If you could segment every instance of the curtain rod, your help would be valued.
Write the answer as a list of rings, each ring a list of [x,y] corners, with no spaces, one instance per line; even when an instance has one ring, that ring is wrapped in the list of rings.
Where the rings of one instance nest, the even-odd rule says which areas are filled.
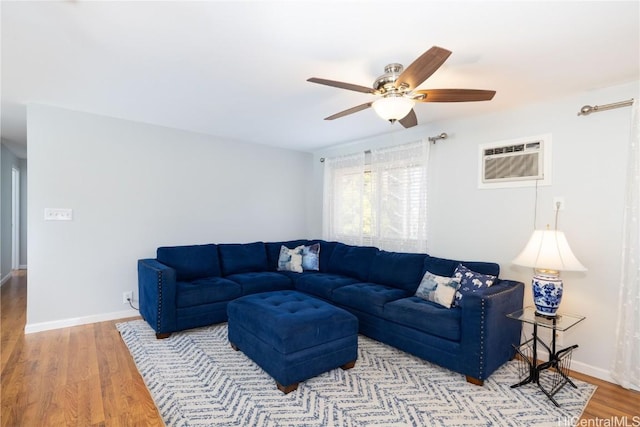
[[[365,156],[367,154],[371,154],[371,150],[369,149],[367,150],[365,150],[364,152]],[[319,159],[321,163],[324,163],[326,159],[324,158],[326,157],[322,157]]]
[[[612,109],[624,107],[633,105],[635,99],[631,98],[631,99],[624,101],[608,104],[597,106],[599,105],[593,106],[587,105],[583,106],[577,114],[579,116],[584,115],[588,115],[593,112],[597,112]]]

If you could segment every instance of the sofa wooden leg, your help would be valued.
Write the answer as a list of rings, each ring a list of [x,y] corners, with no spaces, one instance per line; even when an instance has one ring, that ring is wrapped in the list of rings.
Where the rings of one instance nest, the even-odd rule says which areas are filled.
[[[484,380],[478,379],[467,375],[466,377],[466,381],[475,385],[482,386],[483,386],[484,382]]]
[[[340,365],[341,369],[346,370],[353,368],[355,366],[356,360],[354,360],[352,361],[347,363],[341,366]]]
[[[156,333],[156,338],[159,339],[165,339],[171,336],[171,333]]]
[[[299,383],[294,383],[287,386],[283,386],[283,385],[276,381],[277,388],[285,394],[287,394],[297,389]]]
[[[238,351],[239,351],[239,349],[237,345],[236,345],[232,342],[230,342],[230,345],[233,350]]]

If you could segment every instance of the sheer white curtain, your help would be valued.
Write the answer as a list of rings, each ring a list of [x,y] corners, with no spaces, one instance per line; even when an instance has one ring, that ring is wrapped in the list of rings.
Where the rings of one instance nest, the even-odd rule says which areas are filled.
[[[371,157],[371,245],[390,251],[409,252],[426,252],[427,236],[427,167],[430,144],[426,141],[418,141],[413,143],[387,148],[372,150]]]
[[[325,239],[358,245],[372,245],[389,251],[412,252],[426,252],[427,214],[427,166],[429,151],[429,143],[425,140],[398,146],[374,150],[370,152],[335,158],[325,160],[324,187],[323,235]]]
[[[348,244],[363,245],[363,204],[365,189],[365,153],[359,153],[352,155],[325,159],[324,166],[323,229],[323,235],[325,239],[338,241]]]
[[[627,178],[627,191],[625,201],[622,258],[622,279],[619,296],[619,306],[617,330],[617,341],[616,356],[613,367],[612,376],[622,387],[640,390],[640,225],[640,119],[637,99],[632,107],[632,118],[629,147]]]

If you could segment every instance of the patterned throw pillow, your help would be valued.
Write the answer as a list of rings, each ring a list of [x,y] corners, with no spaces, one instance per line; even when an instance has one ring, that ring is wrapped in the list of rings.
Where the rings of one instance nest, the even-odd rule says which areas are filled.
[[[481,289],[488,288],[495,282],[496,276],[483,274],[471,270],[462,264],[459,264],[454,272],[453,277],[460,280],[460,286],[456,294],[456,297],[453,306],[459,306],[461,301],[465,295],[471,294]]]
[[[434,302],[447,308],[450,308],[452,304],[458,288],[460,284],[458,278],[439,276],[435,275],[427,271],[423,277],[417,290],[415,296],[419,297],[428,301]]]
[[[302,252],[303,246],[299,246],[293,249],[290,249],[282,245],[281,248],[278,261],[278,271],[284,271],[303,272],[302,263]]]
[[[303,246],[301,254],[302,254],[302,266],[303,270],[312,270],[319,271],[319,261],[320,243],[316,243],[309,246]]]

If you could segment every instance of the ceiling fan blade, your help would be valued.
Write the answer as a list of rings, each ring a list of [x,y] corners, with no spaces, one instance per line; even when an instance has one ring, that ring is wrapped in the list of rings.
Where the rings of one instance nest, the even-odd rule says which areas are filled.
[[[497,91],[489,90],[459,89],[429,89],[427,90],[422,90],[416,91],[413,93],[425,95],[424,99],[415,99],[419,102],[459,102],[482,101],[491,100]]]
[[[376,94],[378,92],[372,88],[343,82],[324,79],[312,77],[306,80],[309,82],[311,82],[325,85],[364,93]]]
[[[360,111],[369,108],[374,103],[372,102],[367,102],[369,103],[362,104],[343,111],[330,116],[325,118],[324,120],[332,120],[346,116]]]
[[[395,82],[395,86],[398,88],[402,85],[407,85],[410,89],[414,89],[422,83],[436,71],[446,60],[452,52],[446,49],[434,46],[424,53],[405,69]]]
[[[417,118],[414,110],[412,109],[405,117],[399,120],[400,124],[405,128],[409,128],[417,125]]]

